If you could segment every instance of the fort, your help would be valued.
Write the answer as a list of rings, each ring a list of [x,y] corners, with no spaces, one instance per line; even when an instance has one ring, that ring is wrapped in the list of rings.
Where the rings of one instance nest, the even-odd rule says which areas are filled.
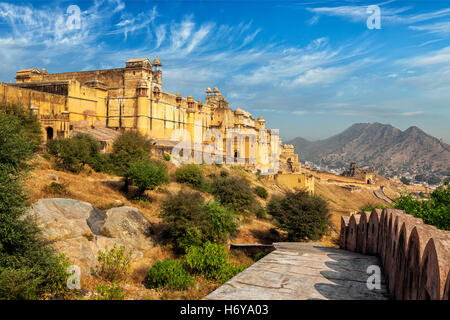
[[[376,171],[372,168],[362,169],[358,168],[355,162],[350,163],[350,168],[342,173],[342,176],[348,177],[352,177],[357,179],[365,181],[368,184],[374,184],[375,182]]]
[[[306,188],[310,193],[314,191],[314,178],[309,174],[304,174],[292,145],[283,145],[276,131],[266,128],[266,122],[263,117],[255,118],[248,112],[239,108],[232,110],[229,103],[216,87],[206,89],[204,102],[200,99],[195,100],[192,95],[183,98],[179,93],[170,93],[163,90],[163,75],[161,62],[157,56],[152,62],[148,58],[127,60],[123,68],[50,74],[46,69],[29,68],[16,71],[16,83],[0,83],[0,101],[7,103],[18,103],[26,107],[39,118],[44,132],[45,140],[68,137],[78,132],[89,133],[101,142],[104,151],[110,150],[112,142],[119,132],[127,130],[135,130],[152,140],[155,151],[161,153],[170,152],[184,137],[176,136],[179,131],[187,132],[192,142],[199,136],[203,147],[213,144],[220,147],[213,154],[223,159],[226,152],[231,154],[232,162],[255,172],[269,172],[288,188]],[[280,166],[274,171],[270,171],[279,160]],[[214,132],[214,136],[205,136],[206,131]]]

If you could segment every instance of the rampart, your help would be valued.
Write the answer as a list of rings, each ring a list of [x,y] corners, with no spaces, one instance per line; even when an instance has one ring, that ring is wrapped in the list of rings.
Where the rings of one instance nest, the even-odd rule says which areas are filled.
[[[449,300],[450,280],[450,232],[438,229],[433,226],[424,224],[422,220],[407,214],[400,210],[390,209],[376,209],[372,211],[341,218],[340,247],[350,251],[379,256],[389,287],[389,291],[393,298],[400,300]]]
[[[350,184],[359,186],[363,186],[369,188],[376,188],[376,187],[369,184],[364,180],[352,177],[341,176],[330,173],[325,172],[321,172],[314,170],[303,168],[302,167],[302,171],[313,175],[318,182],[322,182],[334,184]]]

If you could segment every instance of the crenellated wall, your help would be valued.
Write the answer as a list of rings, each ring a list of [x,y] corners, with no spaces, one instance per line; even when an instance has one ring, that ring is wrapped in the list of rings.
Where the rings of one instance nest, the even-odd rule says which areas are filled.
[[[390,209],[376,209],[372,211],[341,218],[340,247],[350,251],[379,256],[389,287],[389,291],[395,299],[406,300],[448,300],[450,287],[450,232],[438,229],[433,226],[424,224],[422,220],[406,214],[402,210]]]

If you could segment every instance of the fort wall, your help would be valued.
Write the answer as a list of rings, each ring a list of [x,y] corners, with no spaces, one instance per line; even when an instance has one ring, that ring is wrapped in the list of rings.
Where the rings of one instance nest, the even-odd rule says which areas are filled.
[[[360,186],[370,187],[371,185],[366,183],[368,182],[357,178],[341,176],[330,173],[325,172],[321,172],[305,168],[301,168],[303,172],[308,173],[312,175],[316,178],[318,182],[334,183],[338,184],[342,183],[347,184],[352,184]]]
[[[309,192],[314,193],[314,176],[309,175],[300,173],[284,173],[276,175],[276,181],[278,185],[285,187],[292,190],[299,189],[303,189]]]
[[[388,209],[374,209],[373,211],[341,218],[340,247],[347,250],[367,254],[378,255],[388,282],[390,294],[396,299],[403,300],[449,300],[450,272],[450,232],[438,229],[433,226],[424,224],[422,220],[406,214],[402,210]]]

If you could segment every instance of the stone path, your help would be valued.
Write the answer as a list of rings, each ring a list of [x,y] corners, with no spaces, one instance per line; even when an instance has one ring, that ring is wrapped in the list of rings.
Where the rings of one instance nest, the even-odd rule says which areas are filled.
[[[297,300],[312,299],[349,300],[383,300],[388,299],[386,284],[382,275],[381,289],[368,290],[366,281],[371,274],[367,273],[367,267],[371,265],[379,265],[378,257],[363,255],[340,249],[324,247],[318,243],[274,243],[276,250],[267,255],[204,298],[208,300]]]
[[[394,201],[385,195],[383,187],[379,187],[381,188],[373,191],[373,192],[376,197],[387,202],[388,203],[390,204]]]

